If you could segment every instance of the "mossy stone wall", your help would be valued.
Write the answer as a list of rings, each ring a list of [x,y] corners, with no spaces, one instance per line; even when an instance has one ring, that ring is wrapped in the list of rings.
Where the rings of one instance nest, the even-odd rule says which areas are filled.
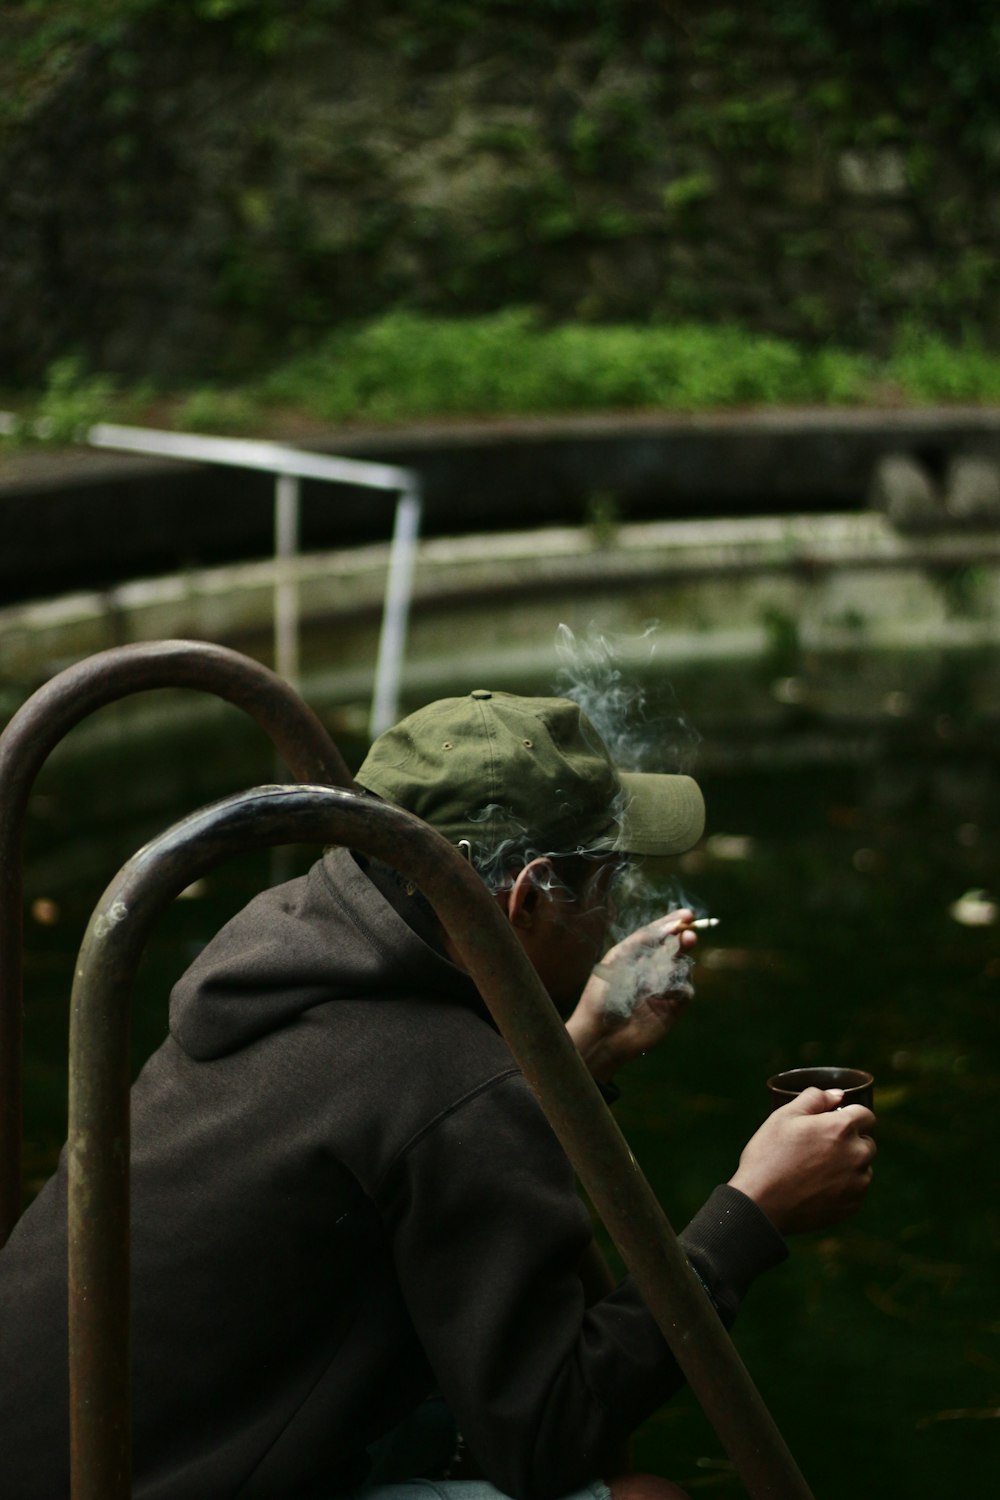
[[[339,324],[401,305],[452,315],[530,303],[556,319],[733,321],[787,336],[883,350],[903,321],[1000,340],[1000,305],[995,295],[1000,206],[1000,27],[989,5],[959,0],[942,9],[922,0],[767,0],[750,7],[712,3],[664,6],[601,0],[375,1],[365,8],[312,0],[290,11],[263,0],[204,0],[185,8],[144,0],[111,7],[76,0],[60,29],[40,30],[39,11],[15,4],[0,23],[7,101],[0,116],[0,381],[33,381],[57,355],[79,350],[91,366],[164,380],[236,376],[277,361]]]

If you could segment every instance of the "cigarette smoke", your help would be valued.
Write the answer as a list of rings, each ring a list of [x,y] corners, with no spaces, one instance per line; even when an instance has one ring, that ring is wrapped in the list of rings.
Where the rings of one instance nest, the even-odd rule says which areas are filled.
[[[690,978],[693,962],[687,954],[681,953],[678,935],[672,934],[662,939],[657,945],[638,948],[626,958],[617,959],[602,969],[602,976],[607,980],[608,990],[603,1002],[604,1013],[609,1020],[626,1021],[642,1001],[651,997],[679,993],[688,998],[693,994]]]
[[[658,626],[650,624],[637,636],[614,635],[592,629],[583,641],[565,624],[558,626],[556,648],[560,663],[553,691],[578,703],[621,770],[679,773],[691,770],[700,737],[678,706],[672,688],[655,662]],[[624,1023],[644,999],[676,993],[690,997],[692,959],[681,950],[677,934],[660,934],[663,916],[675,907],[691,907],[698,916],[707,909],[676,883],[650,879],[649,869],[636,862],[624,864],[610,885],[613,914],[607,947],[650,925],[650,934],[599,968],[608,985],[604,1006],[607,1018],[615,1024]],[[470,814],[470,821],[483,827],[483,839],[472,840],[469,858],[492,891],[510,890],[520,870],[538,860],[546,861],[531,872],[540,890],[565,892],[575,899],[559,907],[568,923],[607,900],[607,890],[596,881],[585,881],[582,890],[569,887],[559,875],[558,860],[573,855],[593,855],[593,851],[540,848],[536,833],[513,822],[509,809],[492,803]],[[508,831],[503,838],[494,836],[498,826]],[[620,821],[622,807],[611,810]]]
[[[693,764],[701,737],[678,706],[672,687],[656,664],[658,624],[649,623],[638,636],[616,635],[593,628],[580,640],[568,625],[560,624],[555,645],[560,663],[554,691],[578,703],[607,746],[616,765],[622,770],[688,774]],[[610,1020],[625,1021],[643,999],[679,990],[690,995],[691,959],[681,951],[675,934],[632,947],[608,965],[603,975],[609,983],[604,1009]],[[651,879],[647,866],[633,862],[625,866],[614,881],[611,892],[615,913],[610,937],[614,943],[661,918],[667,911],[686,905],[700,915],[707,909],[680,889],[676,882]]]
[[[654,665],[659,626],[653,621],[637,637],[601,632],[592,626],[586,638],[580,640],[568,625],[560,623],[556,635],[556,652],[560,663],[554,686],[557,693],[576,702],[591,721],[620,770],[687,773],[693,764],[701,737],[678,706],[672,687]]]
[[[538,888],[547,892],[558,890],[570,893],[570,887],[559,876],[557,865],[551,864],[575,855],[590,859],[594,852],[577,848],[548,849],[538,843],[537,834],[514,820],[509,810],[492,802],[469,814],[469,822],[484,825],[484,839],[471,841],[470,861],[489,888],[495,892],[511,889],[520,870],[538,860],[547,862],[533,870],[533,879]],[[507,828],[514,826],[515,832],[495,842],[485,837],[485,827],[492,819],[501,820]]]

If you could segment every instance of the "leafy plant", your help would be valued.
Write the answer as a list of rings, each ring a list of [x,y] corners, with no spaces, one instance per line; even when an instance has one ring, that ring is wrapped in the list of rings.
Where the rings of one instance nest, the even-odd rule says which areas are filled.
[[[615,545],[622,523],[623,518],[620,504],[613,493],[605,491],[596,491],[588,497],[585,508],[585,525],[596,549],[606,549]]]
[[[664,206],[669,210],[683,210],[712,197],[716,191],[715,180],[706,172],[691,172],[672,180],[663,190],[662,195]]]
[[[902,330],[886,368],[888,377],[914,400],[977,401],[997,401],[1000,397],[1000,355],[986,350],[969,334],[955,344],[917,325],[909,324]]]
[[[249,392],[235,390],[224,390],[208,387],[190,393],[178,407],[175,417],[175,425],[182,430],[229,435],[250,434],[258,428],[261,416],[260,405]]]
[[[443,319],[398,312],[333,337],[275,371],[259,388],[264,400],[297,405],[324,422],[360,418],[377,421],[439,415],[630,409],[697,410],[747,405],[854,404],[895,393],[896,399],[994,400],[1000,398],[1000,359],[967,341],[955,345],[911,327],[887,362],[828,344],[810,348],[727,324],[623,325],[545,324],[528,309],[514,309],[480,318]]]
[[[79,357],[72,356],[56,361],[49,369],[44,390],[35,402],[20,414],[13,436],[20,441],[37,441],[54,444],[69,444],[83,441],[88,429],[107,416],[117,394],[117,385],[108,375],[88,375]]]

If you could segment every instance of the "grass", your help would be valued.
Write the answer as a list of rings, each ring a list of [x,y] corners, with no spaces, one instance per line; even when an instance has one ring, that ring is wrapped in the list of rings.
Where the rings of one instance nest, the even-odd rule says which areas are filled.
[[[516,309],[476,318],[444,319],[399,312],[332,334],[312,350],[239,387],[202,386],[167,395],[136,387],[127,389],[103,374],[87,373],[80,362],[65,358],[52,367],[42,393],[21,393],[14,440],[27,441],[38,421],[47,440],[69,442],[95,420],[110,419],[218,433],[260,433],[298,421],[306,425],[387,424],[407,420],[606,411],[695,412],[730,409],[1000,401],[1000,357],[969,338],[955,342],[912,326],[902,331],[891,354],[884,358],[831,346],[811,348],[730,326],[543,325],[529,310]]]
[[[512,310],[477,319],[443,320],[396,312],[352,332],[336,334],[312,352],[286,364],[263,383],[265,397],[301,408],[329,423],[360,418],[377,422],[419,417],[652,409],[690,411],[746,405],[795,404],[820,400],[863,400],[868,376],[864,358],[835,350],[807,354],[786,342],[728,327],[685,325],[666,327],[576,325],[543,326],[526,310]]]

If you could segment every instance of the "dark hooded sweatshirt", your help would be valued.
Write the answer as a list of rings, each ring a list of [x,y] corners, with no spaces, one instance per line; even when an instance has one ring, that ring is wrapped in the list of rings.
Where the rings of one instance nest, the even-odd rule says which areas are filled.
[[[467,977],[437,952],[414,899],[384,875],[376,886],[354,857],[340,850],[325,854],[308,875],[257,897],[206,949],[173,991],[169,1037],[147,1064],[133,1090],[133,1315],[134,1493],[138,1500],[280,1500],[344,1494],[365,1481],[368,1448],[437,1385],[489,1480],[514,1497],[551,1500],[595,1476],[622,1439],[681,1383],[677,1367],[631,1280],[587,1310],[576,1268],[591,1231],[566,1158]],[[0,1254],[0,1492],[6,1500],[65,1500],[68,1495],[64,1161]],[[783,1242],[750,1200],[720,1187],[684,1234],[685,1250],[727,1321],[753,1276],[785,1255]]]

